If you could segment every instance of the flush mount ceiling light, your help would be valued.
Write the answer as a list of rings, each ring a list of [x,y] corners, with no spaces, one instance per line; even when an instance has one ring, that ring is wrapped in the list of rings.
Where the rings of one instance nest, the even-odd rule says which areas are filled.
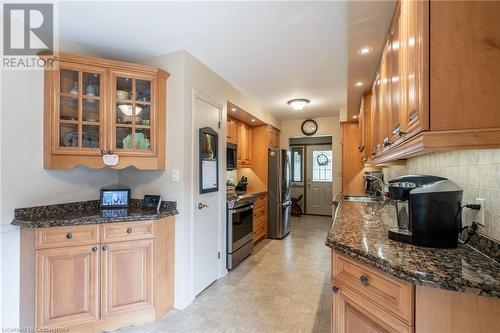
[[[352,117],[353,119],[357,119],[359,117],[357,115],[353,115]]]
[[[360,87],[363,86],[363,82],[356,82],[355,85],[356,87]]]
[[[287,104],[291,106],[295,111],[300,111],[304,109],[306,105],[310,103],[310,100],[306,99],[292,99],[287,102]]]
[[[360,55],[366,55],[372,52],[374,50],[370,47],[363,47],[359,49],[358,49],[357,53]]]
[[[253,122],[257,121],[256,120],[252,118],[251,121]]]
[[[234,106],[233,108],[232,106],[231,111],[236,112],[237,110]]]

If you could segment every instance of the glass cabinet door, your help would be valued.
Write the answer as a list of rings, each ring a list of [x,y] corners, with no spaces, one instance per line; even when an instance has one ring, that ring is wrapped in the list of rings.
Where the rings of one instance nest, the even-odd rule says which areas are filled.
[[[102,99],[101,90],[102,86],[103,72],[97,71],[88,71],[75,68],[61,68],[59,72],[59,78],[56,101],[58,107],[57,120],[58,127],[56,145],[56,149],[65,151],[79,149],[87,150],[94,153],[100,150],[102,143]]]
[[[123,153],[128,152],[135,154],[153,154],[153,123],[154,119],[153,114],[153,98],[152,94],[153,88],[153,79],[141,78],[132,76],[118,75],[113,76],[115,91],[114,98],[115,114],[114,119],[115,123],[113,136],[114,140],[113,144],[115,149]]]

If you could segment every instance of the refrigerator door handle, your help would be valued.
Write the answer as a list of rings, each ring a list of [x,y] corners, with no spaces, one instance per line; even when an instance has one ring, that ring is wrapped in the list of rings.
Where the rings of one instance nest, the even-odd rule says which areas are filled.
[[[282,204],[284,208],[289,207],[291,205],[291,201],[288,201]]]

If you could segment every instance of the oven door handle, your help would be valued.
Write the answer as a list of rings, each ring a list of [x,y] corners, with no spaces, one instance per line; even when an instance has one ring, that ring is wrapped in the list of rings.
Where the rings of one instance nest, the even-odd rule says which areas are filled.
[[[241,212],[253,209],[254,205],[255,204],[251,204],[251,205],[240,207],[242,208],[232,209],[229,211],[233,214],[237,213],[241,213]]]

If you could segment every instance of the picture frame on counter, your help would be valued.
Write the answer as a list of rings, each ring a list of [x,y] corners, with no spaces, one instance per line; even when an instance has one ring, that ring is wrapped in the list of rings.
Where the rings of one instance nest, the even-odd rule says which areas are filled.
[[[160,208],[162,200],[162,196],[160,195],[150,195],[146,194],[145,196],[144,194],[142,209],[147,210],[155,210],[158,212]]]
[[[128,208],[130,205],[130,189],[124,188],[104,188],[100,190],[100,206],[102,209],[115,208]]]
[[[218,143],[218,133],[210,127],[199,128],[199,186],[200,194],[214,192],[218,192],[219,186],[218,171],[219,167],[218,150],[219,150]]]

